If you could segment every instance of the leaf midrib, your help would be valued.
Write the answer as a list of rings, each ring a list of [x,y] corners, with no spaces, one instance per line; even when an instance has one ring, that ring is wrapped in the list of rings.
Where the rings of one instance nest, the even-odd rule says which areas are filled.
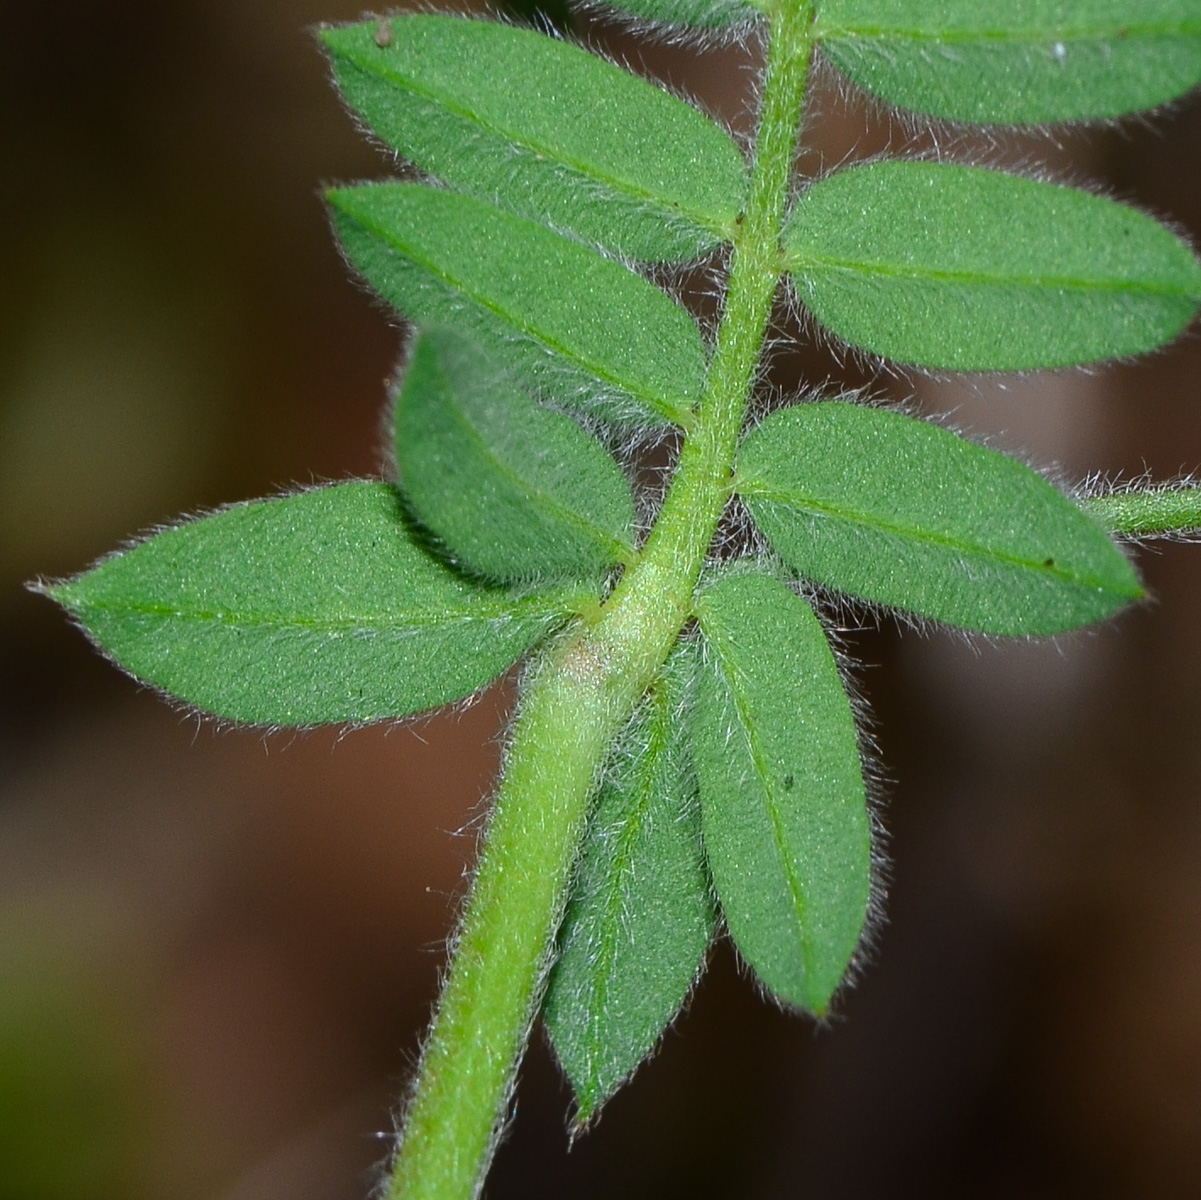
[[[537,342],[620,392],[633,396],[647,405],[655,412],[672,423],[681,424],[688,410],[676,407],[663,397],[644,391],[636,381],[621,379],[592,360],[573,353],[555,337],[482,296],[458,278],[433,262],[425,255],[397,237],[393,228],[383,226],[360,211],[345,214],[366,230],[422,268],[449,289],[457,291],[531,340]],[[536,229],[546,228],[530,221]],[[568,245],[577,245],[564,238]],[[611,261],[598,257],[601,262]]]
[[[130,616],[160,617],[229,627],[295,629],[329,633],[351,632],[388,633],[420,632],[426,629],[450,627],[480,622],[484,623],[540,617],[549,620],[556,616],[557,610],[533,601],[521,602],[517,605],[469,613],[441,614],[390,614],[386,617],[309,618],[285,614],[254,614],[232,610],[208,609],[188,609],[161,603],[100,601],[65,597],[62,602],[77,614],[88,612]]]
[[[979,271],[909,267],[893,262],[859,260],[788,252],[788,271],[797,276],[812,268],[842,271],[859,276],[915,281],[998,287],[1017,287],[1033,289],[1121,294],[1187,299],[1192,300],[1201,295],[1201,285],[1195,290],[1190,290],[1181,285],[1158,285],[1111,278],[1082,279],[1077,277],[1030,274],[987,274]]]
[[[1119,590],[1110,583],[1100,581],[1094,576],[1064,570],[1057,564],[1048,568],[1044,559],[1028,559],[1019,555],[995,550],[948,535],[893,521],[845,506],[838,506],[807,496],[759,483],[739,481],[736,489],[744,499],[760,499],[780,507],[830,518],[967,556],[1002,565],[1036,571],[1041,575],[1054,577],[1073,586],[1114,592]]]
[[[769,818],[775,847],[792,901],[790,913],[794,916],[806,983],[815,976],[811,946],[805,934],[805,915],[808,905],[803,886],[794,868],[788,848],[788,838],[771,783],[772,777],[748,699],[741,685],[741,675],[728,652],[723,652],[721,642],[728,649],[732,642],[720,627],[720,621],[706,621],[702,608],[697,615],[703,632],[719,651],[713,669],[733,700],[744,732],[753,767],[762,783],[763,802]]]
[[[512,143],[531,153],[609,187],[616,192],[638,202],[652,202],[657,206],[675,210],[677,215],[686,218],[701,230],[726,241],[730,233],[729,226],[677,199],[669,199],[661,194],[638,186],[631,180],[601,169],[599,165],[575,158],[561,149],[497,124],[457,101],[454,96],[421,84],[390,66],[388,70],[378,72],[356,59],[356,65],[366,73],[380,75],[410,91],[414,96],[432,103],[500,140]]]
[[[824,25],[819,21],[816,31],[817,41],[868,39],[890,39],[943,44],[986,43],[1021,46],[1059,42],[1108,41],[1126,42],[1139,38],[1172,37],[1189,37],[1201,35],[1201,21],[1184,20],[1172,23],[1158,24],[1134,22],[1088,29],[1076,28],[1025,26],[1019,29],[988,29],[939,31],[895,25]]]
[[[613,860],[613,869],[609,877],[612,882],[604,902],[598,937],[600,944],[597,959],[596,985],[594,992],[596,1007],[589,1020],[586,1035],[590,1087],[594,1094],[600,1090],[598,1066],[603,1051],[604,1039],[600,1030],[602,1011],[614,976],[613,965],[617,955],[618,937],[613,930],[620,930],[623,895],[623,881],[633,859],[633,849],[645,825],[646,811],[650,804],[651,788],[658,764],[657,753],[665,753],[669,735],[665,734],[660,724],[655,722],[652,746],[643,756],[638,765],[636,786],[639,799],[631,808],[629,819],[621,834]],[[663,703],[656,696],[653,703]]]
[[[438,369],[451,400],[449,407],[453,415],[483,458],[492,464],[497,473],[519,493],[529,499],[533,506],[541,506],[548,510],[551,518],[556,518],[584,533],[608,555],[610,564],[623,561],[633,553],[633,545],[618,538],[608,530],[567,505],[552,493],[530,483],[493,450],[493,444],[486,439],[457,400],[456,392],[443,366],[439,364]]]

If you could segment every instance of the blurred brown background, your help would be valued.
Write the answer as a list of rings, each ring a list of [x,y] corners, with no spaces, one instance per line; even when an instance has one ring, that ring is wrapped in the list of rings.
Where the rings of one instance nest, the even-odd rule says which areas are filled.
[[[510,695],[499,689],[463,715],[387,730],[264,737],[216,729],[173,711],[105,665],[49,604],[22,591],[23,579],[76,571],[129,535],[175,515],[305,482],[374,473],[382,460],[379,411],[401,334],[347,277],[327,232],[318,185],[388,171],[339,107],[307,26],[360,15],[343,0],[179,0],[176,4],[7,1],[0,40],[2,315],[0,322],[0,1200],[356,1200],[368,1193],[429,1006]],[[508,1198],[1186,1197],[1201,1191],[1201,549],[1169,545],[1138,555],[1155,601],[1100,630],[1044,645],[995,645],[885,628],[848,633],[886,767],[892,892],[872,962],[828,1029],[761,1003],[725,948],[665,1048],[569,1153],[564,1132],[568,1101],[540,1038],[524,1069],[513,1128],[488,1194]],[[890,390],[1075,481],[1092,471],[1166,476],[1201,465],[1201,349],[1195,335],[1141,365],[1002,382],[885,381]],[[1091,177],[1201,236],[1201,106],[1194,100],[1144,127],[977,145],[940,133],[946,151],[999,163],[1050,159],[1062,178]],[[811,170],[854,154],[930,143],[831,88],[816,97]],[[656,49],[642,61],[745,127],[746,55]],[[777,356],[776,383],[801,370],[862,381],[860,368],[815,352]]]

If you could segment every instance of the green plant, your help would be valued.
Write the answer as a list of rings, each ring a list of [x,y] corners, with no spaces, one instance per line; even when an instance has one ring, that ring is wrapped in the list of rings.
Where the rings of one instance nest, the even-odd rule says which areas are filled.
[[[231,508],[160,533],[67,582],[43,585],[112,657],[139,678],[219,717],[271,727],[392,719],[465,698],[526,657],[522,694],[482,858],[410,1109],[391,1194],[458,1198],[478,1191],[530,1025],[541,1010],[586,1122],[651,1049],[699,974],[719,911],[763,987],[783,1003],[822,1015],[852,962],[871,903],[871,831],[853,711],[819,618],[826,591],[992,635],[1048,635],[1102,619],[1141,593],[1133,569],[1108,535],[1167,532],[1201,525],[1201,490],[1186,486],[1069,498],[1021,464],[908,415],[848,399],[806,399],[745,427],[773,303],[784,280],[819,325],[865,353],[933,370],[1012,370],[1075,364],[1147,351],[1177,335],[1201,304],[1201,265],[1178,237],[1139,212],[1083,191],[964,165],[909,161],[856,163],[798,187],[791,170],[814,49],[867,91],[910,111],[952,121],[1026,124],[1113,117],[1172,99],[1201,79],[1201,10],[1190,0],[1025,0],[997,16],[963,0],[825,0],[821,3],[626,0],[625,11],[670,25],[731,29],[765,41],[758,133],[749,166],[728,133],[683,102],[581,49],[531,30],[446,16],[397,17],[323,32],[344,95],[371,128],[441,186],[410,181],[333,189],[330,210],[348,257],[373,287],[418,326],[394,413],[401,484],[355,482]],[[686,263],[709,254],[727,269],[720,323],[704,332],[674,297],[628,263]],[[606,448],[679,436],[670,485],[636,505],[629,479]],[[739,540],[733,503],[744,507],[758,534]]]

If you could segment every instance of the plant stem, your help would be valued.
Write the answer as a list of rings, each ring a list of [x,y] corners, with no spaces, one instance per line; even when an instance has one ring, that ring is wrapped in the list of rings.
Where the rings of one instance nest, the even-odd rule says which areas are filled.
[[[1148,536],[1190,532],[1201,529],[1201,488],[1194,486],[1169,486],[1141,490],[1133,490],[1084,499],[1080,505],[1111,533],[1135,536]]]
[[[781,271],[779,242],[812,47],[810,5],[791,3],[772,16],[758,138],[747,205],[733,248],[725,306],[706,386],[658,519],[641,554],[594,620],[576,627],[533,675],[525,690],[476,878],[422,1064],[388,1194],[389,1200],[465,1200],[478,1194],[505,1115],[516,1073],[542,994],[592,793],[609,745],[660,669],[691,613],[692,594],[729,495],[735,450]]]

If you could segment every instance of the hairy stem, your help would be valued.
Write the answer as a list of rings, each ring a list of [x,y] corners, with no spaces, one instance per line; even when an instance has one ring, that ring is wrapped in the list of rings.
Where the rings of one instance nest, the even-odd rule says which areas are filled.
[[[1110,532],[1118,535],[1147,536],[1192,532],[1201,529],[1201,487],[1185,485],[1160,487],[1115,493],[1083,500],[1080,505]]]
[[[556,648],[526,687],[482,856],[424,1057],[388,1193],[390,1200],[466,1200],[478,1194],[503,1121],[520,1059],[540,1001],[592,793],[607,749],[666,659],[691,613],[692,594],[729,495],[734,455],[781,271],[779,242],[812,47],[810,5],[792,3],[772,17],[759,130],[747,206],[734,241],[725,306],[706,386],[658,519],[639,558],[593,621],[584,623]]]

